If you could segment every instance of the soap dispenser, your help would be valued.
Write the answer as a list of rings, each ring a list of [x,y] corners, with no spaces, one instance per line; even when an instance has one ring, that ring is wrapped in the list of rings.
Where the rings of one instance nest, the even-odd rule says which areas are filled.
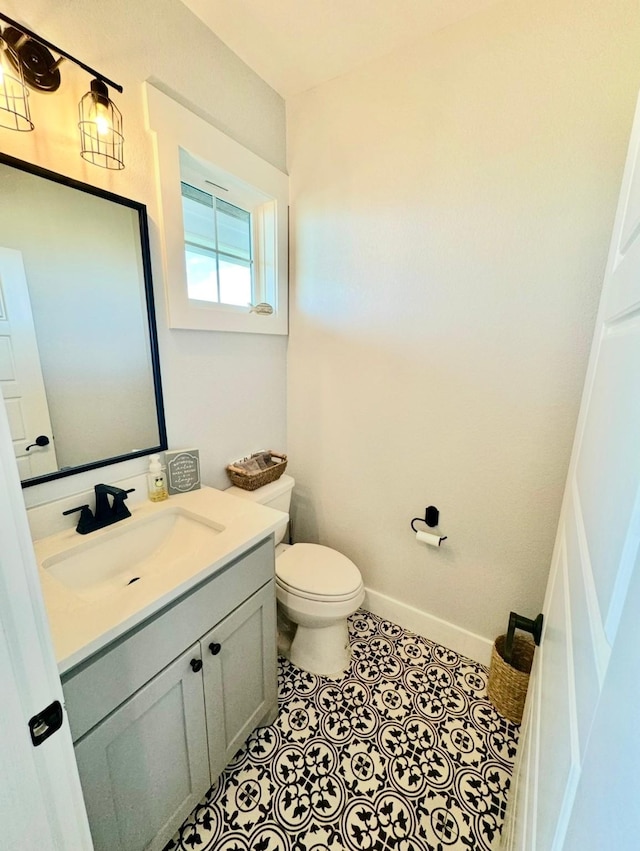
[[[160,463],[159,454],[154,454],[150,456],[149,470],[147,475],[148,485],[148,493],[150,501],[155,502],[166,500],[169,496],[168,492],[166,476]]]

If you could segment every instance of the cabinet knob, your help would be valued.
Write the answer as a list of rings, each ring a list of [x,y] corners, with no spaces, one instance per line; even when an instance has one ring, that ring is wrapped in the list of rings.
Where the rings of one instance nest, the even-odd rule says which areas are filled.
[[[221,644],[213,642],[209,644],[209,649],[212,655],[214,655],[214,656],[219,654],[221,650]]]
[[[202,669],[203,665],[202,661],[197,658],[195,658],[190,661],[190,664],[193,671],[194,672],[198,672]]]

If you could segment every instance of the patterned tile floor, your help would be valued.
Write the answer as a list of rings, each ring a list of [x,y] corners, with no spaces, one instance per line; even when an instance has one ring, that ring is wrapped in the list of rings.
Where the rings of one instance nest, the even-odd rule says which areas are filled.
[[[256,730],[164,851],[206,851],[487,851],[498,846],[519,728],[503,719],[486,700],[486,668],[365,611],[358,611],[350,620],[353,654],[351,667],[339,681],[305,673],[280,659],[279,695],[280,711],[275,724]]]

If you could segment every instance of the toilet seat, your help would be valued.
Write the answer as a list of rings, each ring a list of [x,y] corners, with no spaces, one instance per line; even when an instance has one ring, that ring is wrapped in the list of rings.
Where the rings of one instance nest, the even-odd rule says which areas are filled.
[[[362,578],[358,569],[352,561],[337,551],[325,546],[314,544],[296,544],[286,549],[276,560],[276,583],[281,589],[294,596],[311,600],[330,602],[342,602],[356,598],[361,592],[363,588]]]
[[[285,583],[280,582],[276,576],[276,588],[292,596],[306,600],[330,603],[348,602],[357,598],[364,587],[361,581],[359,588],[354,591],[347,594],[328,594],[322,595],[300,590],[289,586]]]

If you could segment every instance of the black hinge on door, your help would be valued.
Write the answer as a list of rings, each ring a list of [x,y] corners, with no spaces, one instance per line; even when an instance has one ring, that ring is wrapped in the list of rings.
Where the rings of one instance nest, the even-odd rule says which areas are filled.
[[[63,710],[60,702],[56,700],[49,706],[40,713],[32,717],[29,722],[29,728],[33,745],[37,747],[41,744],[61,727],[63,722]]]

